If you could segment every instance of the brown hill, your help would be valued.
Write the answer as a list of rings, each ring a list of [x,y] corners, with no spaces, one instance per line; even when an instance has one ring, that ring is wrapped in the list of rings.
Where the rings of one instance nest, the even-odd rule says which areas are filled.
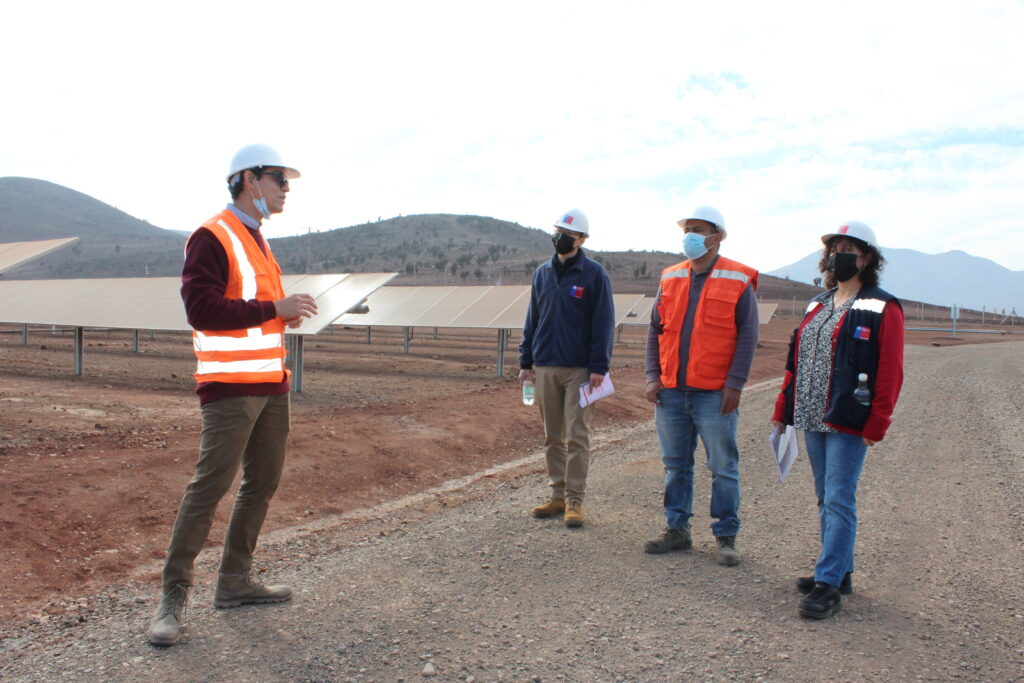
[[[440,214],[397,217],[366,224],[270,240],[274,252],[286,273],[357,272],[399,272],[395,284],[527,284],[534,269],[553,254],[549,232],[490,217]],[[0,242],[80,236],[81,243],[6,273],[6,279],[167,276],[180,274],[183,234],[159,228],[77,191],[41,180],[9,177],[0,179]],[[616,292],[655,294],[661,270],[681,259],[677,254],[649,251],[587,252],[606,267]],[[760,289],[761,298],[806,300],[817,290],[804,284],[762,275]]]
[[[79,236],[81,241],[70,247],[6,273],[6,279],[68,278],[168,275],[180,270],[184,236],[152,225],[80,192],[44,180],[16,177],[2,177],[0,181],[0,242],[40,240]]]

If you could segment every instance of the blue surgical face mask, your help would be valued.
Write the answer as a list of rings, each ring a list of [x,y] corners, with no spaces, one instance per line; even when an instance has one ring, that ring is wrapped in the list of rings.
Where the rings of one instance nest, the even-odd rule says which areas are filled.
[[[687,258],[691,260],[698,259],[706,254],[708,250],[705,243],[706,236],[692,232],[685,234],[683,242],[683,251]]]

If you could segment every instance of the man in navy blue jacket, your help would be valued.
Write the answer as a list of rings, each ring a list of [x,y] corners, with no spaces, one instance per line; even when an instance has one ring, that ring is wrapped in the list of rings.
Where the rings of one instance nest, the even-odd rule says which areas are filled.
[[[550,500],[533,509],[533,516],[541,518],[562,514],[568,527],[583,526],[582,506],[589,463],[589,428],[592,406],[581,408],[579,404],[579,387],[587,382],[593,390],[601,385],[609,369],[613,342],[614,314],[610,281],[602,265],[586,257],[581,247],[590,234],[586,216],[580,210],[570,210],[556,223],[553,238],[556,253],[551,260],[538,267],[533,276],[531,298],[520,346],[520,384],[533,380],[545,431],[545,454],[551,492]]]

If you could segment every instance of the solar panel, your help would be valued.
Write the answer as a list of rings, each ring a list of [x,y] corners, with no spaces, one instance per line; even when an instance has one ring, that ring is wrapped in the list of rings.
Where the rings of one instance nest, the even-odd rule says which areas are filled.
[[[758,306],[760,324],[767,324],[774,315],[778,307],[778,303],[759,303]]]
[[[656,297],[644,297],[638,301],[628,313],[626,318],[621,324],[632,326],[643,325],[648,325],[650,321],[651,310],[656,300]]]
[[[127,278],[0,281],[0,321],[10,323],[45,324],[68,326],[187,331],[191,329],[187,322],[179,291],[181,286],[180,277],[162,278]],[[394,277],[396,273],[371,273],[367,274],[334,274],[282,277],[286,294],[305,292],[315,296],[320,311],[315,317],[305,320],[302,326],[288,332],[292,334],[316,334],[334,319],[358,304],[372,292]]]
[[[631,313],[641,301],[645,298],[643,294],[613,294],[613,299],[615,315],[615,327],[626,323]]]
[[[452,323],[452,327],[499,329],[522,329],[529,303],[530,286],[521,285],[519,286],[494,286],[475,302],[474,306],[457,316]]]
[[[337,320],[337,324],[361,326],[371,325],[378,326],[497,329],[522,329],[529,304],[530,286],[515,286],[457,286],[383,287],[367,300],[370,311],[367,315],[348,314]],[[617,324],[623,320],[631,309],[645,297],[641,294],[622,294],[613,296]]]
[[[47,255],[78,241],[79,237],[69,237],[50,240],[32,241],[4,243],[0,244],[0,274],[31,261]]]
[[[336,320],[336,324],[356,326],[436,327],[455,328],[509,329],[522,328],[528,302],[529,286],[460,286],[382,287],[367,299],[369,314],[346,314]]]

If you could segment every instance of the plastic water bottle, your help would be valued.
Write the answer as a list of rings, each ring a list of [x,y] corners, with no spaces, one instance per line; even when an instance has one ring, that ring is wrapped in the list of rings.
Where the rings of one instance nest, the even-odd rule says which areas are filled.
[[[868,376],[864,373],[860,373],[858,376],[858,384],[853,393],[854,399],[863,406],[870,406],[871,394],[867,384]]]
[[[534,381],[527,380],[523,382],[522,391],[522,401],[524,405],[531,406],[535,404],[535,390]]]

